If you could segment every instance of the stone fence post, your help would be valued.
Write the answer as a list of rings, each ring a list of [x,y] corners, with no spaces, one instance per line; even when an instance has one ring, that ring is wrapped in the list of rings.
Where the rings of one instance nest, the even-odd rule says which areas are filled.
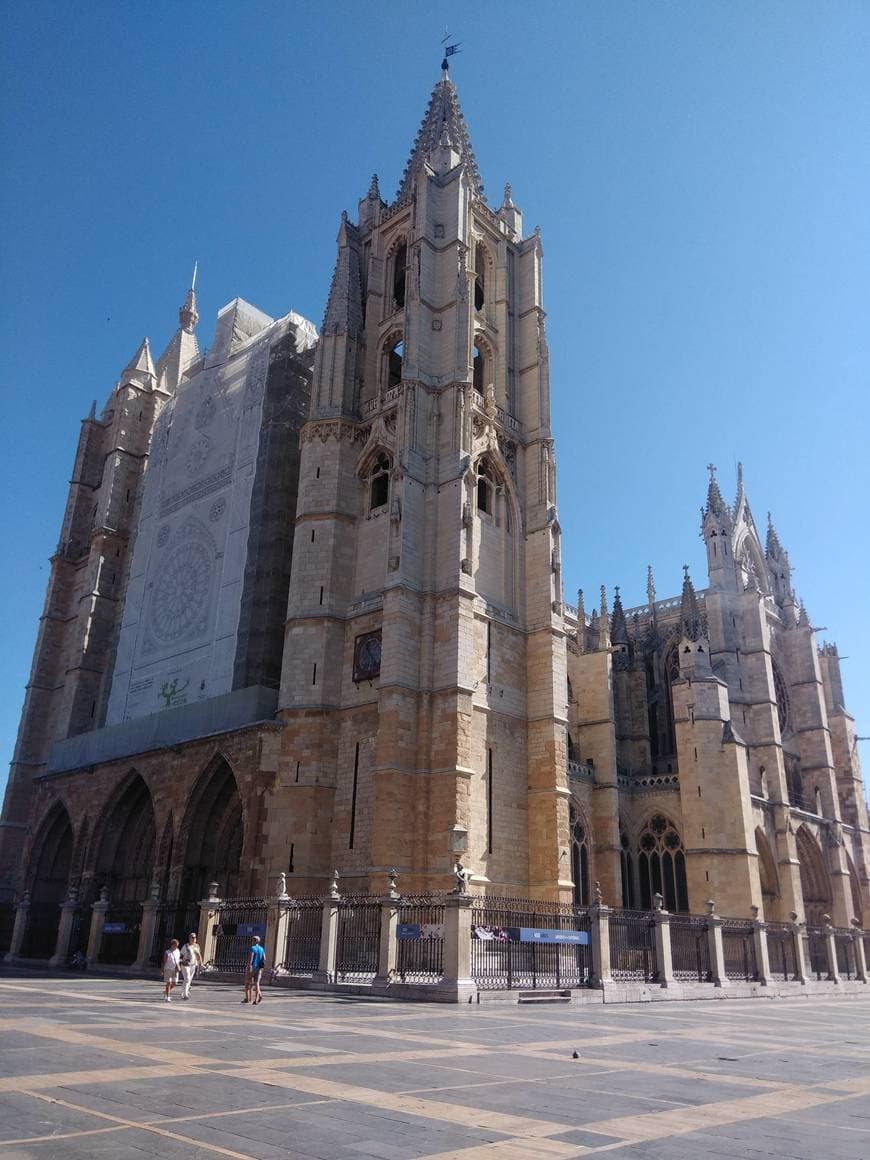
[[[802,985],[806,985],[809,979],[807,959],[807,951],[805,941],[803,936],[804,924],[799,922],[797,912],[791,912],[789,916],[794,943],[797,979]]]
[[[606,984],[612,982],[611,969],[609,923],[610,909],[601,902],[600,893],[596,891],[597,899],[589,909],[591,936],[592,977],[590,981],[592,986],[601,989]]]
[[[266,930],[263,943],[266,956],[266,963],[272,970],[280,972],[285,963],[291,899],[286,890],[286,877],[283,873],[278,876],[276,894],[268,900]]]
[[[323,913],[322,917],[319,966],[313,977],[319,982],[332,983],[336,982],[336,963],[340,894],[338,888],[338,871],[335,870],[329,892],[323,900]]]
[[[759,918],[759,906],[752,906],[753,941],[755,953],[757,980],[763,986],[769,985],[771,977],[766,923]]]
[[[828,968],[828,980],[836,984],[840,983],[840,978],[838,966],[835,934],[830,915],[822,915],[823,923],[823,930]]]
[[[28,923],[31,900],[31,893],[27,891],[22,894],[16,909],[12,935],[9,949],[4,957],[4,962],[13,962],[20,955]]]
[[[208,896],[199,902],[200,914],[197,936],[204,965],[207,966],[214,958],[216,942],[215,928],[219,924],[222,902],[218,895],[219,886],[217,882],[213,882],[208,885]]]
[[[98,961],[101,949],[103,937],[103,930],[109,905],[108,888],[104,886],[101,890],[98,901],[93,902],[86,956],[89,964]]]
[[[654,912],[656,957],[658,969],[658,981],[662,987],[666,988],[673,985],[674,981],[670,929],[670,913],[663,909],[663,895],[656,893],[654,897]]]
[[[856,978],[863,983],[868,983],[868,966],[866,958],[864,940],[864,933],[859,924],[857,919],[852,919],[852,941]]]
[[[78,889],[71,886],[62,905],[54,953],[49,961],[49,966],[53,968],[65,966],[68,958],[70,940],[75,916],[79,908]]]
[[[393,980],[397,964],[397,931],[400,895],[396,883],[396,870],[391,870],[389,880],[389,893],[381,899],[379,938],[379,952],[377,973],[372,986],[373,992],[383,994],[387,992]]]
[[[433,989],[448,999],[459,1002],[472,1002],[478,991],[471,970],[472,914],[473,896],[463,893],[457,893],[444,897],[443,980]]]
[[[151,887],[150,896],[142,905],[142,914],[136,960],[131,967],[131,971],[141,971],[147,969],[150,963],[151,953],[160,910],[160,885],[155,880]]]
[[[708,916],[707,920],[708,930],[710,966],[712,979],[715,986],[721,987],[727,984],[727,977],[724,954],[724,947],[722,935],[722,919],[716,913],[714,900],[708,900],[706,904],[708,908]]]

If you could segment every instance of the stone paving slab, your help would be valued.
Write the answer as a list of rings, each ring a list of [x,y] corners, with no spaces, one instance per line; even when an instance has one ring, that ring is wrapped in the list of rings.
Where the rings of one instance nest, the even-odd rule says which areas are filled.
[[[453,1008],[269,989],[259,1007],[241,1006],[239,988],[229,983],[198,983],[189,1002],[162,1003],[157,981],[0,971],[0,1160],[159,1157],[309,1160],[555,1160],[603,1154],[623,1160],[719,1160],[857,1160],[870,1152],[870,992],[814,1002],[805,998],[626,1006],[512,1007],[496,1004]]]

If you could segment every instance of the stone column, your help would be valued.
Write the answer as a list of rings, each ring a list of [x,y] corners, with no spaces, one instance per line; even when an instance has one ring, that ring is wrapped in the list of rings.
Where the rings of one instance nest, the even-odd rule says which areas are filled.
[[[591,986],[601,989],[607,983],[612,982],[611,969],[609,929],[609,908],[602,904],[600,887],[596,881],[594,896],[595,900],[589,911],[591,930],[592,972]]]
[[[61,912],[54,954],[49,961],[49,966],[53,968],[65,966],[68,958],[69,945],[74,918],[79,907],[78,891],[75,887],[71,887],[61,907]]]
[[[674,981],[670,932],[670,914],[662,908],[663,896],[657,893],[654,898],[655,945],[658,968],[658,982],[665,988],[673,985]]]
[[[91,921],[86,956],[89,964],[98,962],[103,936],[103,929],[109,905],[108,890],[105,886],[101,889],[99,899],[92,906]]]
[[[200,914],[197,938],[201,951],[204,967],[208,969],[209,964],[213,962],[215,950],[215,926],[219,923],[222,902],[218,895],[219,883],[213,882],[208,885],[208,897],[200,901]]]
[[[753,940],[755,952],[757,975],[757,981],[762,985],[767,986],[771,980],[771,974],[766,929],[766,923],[759,918],[759,910],[758,906],[752,906]]]
[[[19,955],[22,947],[27,926],[31,901],[31,893],[27,891],[22,894],[17,907],[14,922],[12,936],[9,949],[3,958],[5,962],[14,962]]]
[[[837,959],[836,942],[830,915],[823,915],[823,935],[825,944],[829,975],[828,979],[837,985],[840,981]]]
[[[477,987],[471,972],[471,933],[473,896],[464,893],[445,896],[444,925],[443,967],[442,981],[432,990],[440,998],[458,1002],[472,1002],[477,994]]]
[[[373,983],[373,992],[382,994],[387,992],[393,980],[397,963],[397,934],[399,894],[396,884],[396,871],[392,870],[390,874],[388,895],[381,899],[378,970]]]
[[[264,946],[267,964],[274,972],[281,972],[285,961],[291,899],[286,890],[286,877],[283,873],[278,876],[278,881],[275,896],[269,899]]]
[[[130,971],[141,971],[147,969],[149,965],[155,931],[159,916],[160,904],[159,900],[160,886],[158,881],[152,882],[149,899],[144,902],[142,908],[142,916],[136,960],[131,966]]]
[[[856,976],[859,981],[866,984],[870,982],[864,944],[864,933],[858,923],[857,919],[852,919],[852,943],[855,966]]]
[[[809,977],[805,941],[803,937],[804,924],[798,921],[798,912],[790,912],[790,922],[794,944],[798,981],[803,985],[807,984]]]
[[[319,982],[332,983],[336,982],[336,959],[340,895],[338,888],[338,871],[334,870],[329,894],[323,899],[323,915],[322,919],[319,966],[313,977]]]
[[[713,984],[720,988],[728,983],[724,955],[724,948],[722,934],[722,919],[716,914],[715,901],[709,899],[706,904],[708,908],[708,917],[707,921],[708,929],[710,965]]]

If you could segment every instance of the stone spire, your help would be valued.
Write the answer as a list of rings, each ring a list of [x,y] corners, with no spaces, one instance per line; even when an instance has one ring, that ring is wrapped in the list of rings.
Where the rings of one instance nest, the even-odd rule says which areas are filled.
[[[610,621],[607,603],[606,589],[603,583],[600,588],[600,610],[598,620],[598,648],[601,650],[607,650],[610,646]]]
[[[628,645],[628,637],[626,621],[623,606],[621,600],[619,586],[615,586],[615,593],[612,617],[611,620],[611,641],[613,644]]]
[[[179,309],[179,325],[187,334],[193,334],[199,317],[196,306],[196,296],[195,291],[198,263],[195,261],[190,287],[187,294],[185,302]]]
[[[774,526],[771,513],[768,510],[767,518],[766,556],[771,559],[782,560],[786,558],[786,554],[783,549]]]
[[[452,149],[457,155],[457,163],[462,165],[469,179],[473,196],[483,199],[483,187],[465,121],[460,108],[457,92],[445,69],[441,79],[434,88],[420,128],[418,132],[398,190],[397,200],[403,200],[410,195],[416,178],[432,155],[440,149]]]
[[[651,609],[653,609],[656,601],[656,592],[652,565],[648,563],[647,576],[647,583],[646,590],[648,599],[648,603]]]
[[[356,337],[362,332],[363,324],[362,285],[358,230],[348,221],[347,214],[343,210],[337,240],[337,257],[326,306],[321,335],[350,335]]]
[[[683,635],[693,641],[697,641],[702,635],[703,629],[695,591],[689,573],[689,565],[684,565],[684,578],[681,597],[681,624]]]
[[[743,466],[742,462],[738,462],[737,467],[737,489],[734,506],[735,513],[745,496],[744,489]]]
[[[720,518],[726,514],[730,517],[730,510],[725,502],[720,490],[716,477],[716,467],[712,463],[707,465],[710,476],[707,493],[705,515],[712,514]]]
[[[581,653],[585,652],[587,647],[585,603],[583,590],[580,588],[577,593],[577,645]]]
[[[131,383],[148,388],[152,387],[156,378],[155,369],[150,351],[149,341],[146,336],[140,344],[132,358],[122,372],[120,383]]]

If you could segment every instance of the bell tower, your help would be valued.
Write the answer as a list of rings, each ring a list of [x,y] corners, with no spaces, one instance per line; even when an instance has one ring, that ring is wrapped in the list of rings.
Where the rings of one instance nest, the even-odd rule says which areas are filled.
[[[539,230],[526,237],[509,185],[497,210],[488,206],[456,90],[445,67],[431,97],[393,203],[385,203],[374,177],[354,223],[341,214],[336,263],[317,354],[310,418],[303,429],[300,482],[279,708],[286,727],[266,856],[277,873],[291,850],[294,876],[319,887],[335,867],[359,888],[381,889],[392,866],[420,889],[449,886],[457,856],[486,890],[554,898],[570,894],[566,728],[566,657],[547,351],[542,303],[542,244]]]

